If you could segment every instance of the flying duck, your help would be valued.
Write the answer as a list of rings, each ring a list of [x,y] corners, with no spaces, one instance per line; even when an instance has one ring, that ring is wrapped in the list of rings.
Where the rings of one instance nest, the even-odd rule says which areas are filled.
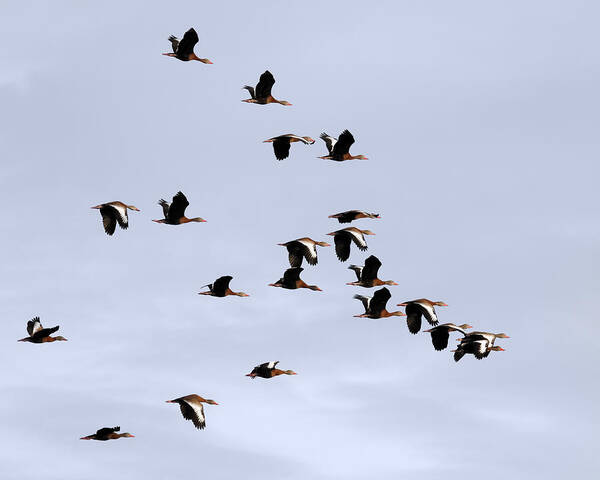
[[[479,360],[487,357],[491,351],[505,351],[501,346],[492,346],[486,339],[474,340],[468,340],[465,339],[458,345],[457,349],[453,350],[455,363],[457,362],[466,354],[472,354]]]
[[[456,325],[452,323],[445,323],[447,324],[442,324],[427,330],[424,330],[423,333],[430,333],[433,345],[435,350],[439,351],[443,350],[448,347],[449,333],[452,331],[456,331],[460,333],[464,336],[466,334],[465,329],[472,328],[469,324]]]
[[[93,440],[104,441],[121,438],[132,438],[135,436],[127,432],[123,433],[115,433],[120,431],[120,427],[117,426],[112,428],[105,427],[100,429],[94,434],[83,437],[80,438],[83,440]]]
[[[318,262],[316,246],[327,247],[331,245],[325,242],[315,241],[307,237],[303,237],[295,240],[284,243],[279,243],[278,246],[284,246],[287,248],[289,255],[289,262],[291,267],[300,267],[304,257],[310,265],[316,265]]]
[[[115,231],[117,222],[122,229],[128,229],[128,209],[135,211],[141,211],[133,205],[128,205],[119,201],[114,201],[112,202],[104,203],[90,208],[95,209],[99,209],[102,217],[104,229],[107,235],[112,235]]]
[[[27,322],[27,331],[29,336],[19,340],[19,342],[42,343],[48,343],[56,341],[67,341],[67,339],[61,336],[52,337],[51,334],[59,330],[59,325],[51,328],[43,328],[39,317],[34,317],[33,319]]]
[[[379,214],[366,212],[357,210],[351,210],[331,215],[327,218],[336,218],[339,223],[349,223],[355,220],[362,218],[372,218],[377,219],[381,218]]]
[[[164,219],[157,220],[153,220],[154,222],[172,225],[178,225],[193,222],[205,222],[207,221],[199,217],[193,218],[189,218],[185,217],[185,211],[189,204],[189,203],[185,195],[180,191],[173,197],[171,205],[162,198],[158,203],[163,208]]]
[[[290,144],[296,142],[302,142],[307,145],[315,144],[315,140],[307,136],[303,137],[292,134],[285,134],[263,141],[263,143],[272,143],[274,151],[275,156],[278,160],[282,160],[288,157],[290,149]]]
[[[370,255],[365,261],[365,266],[350,265],[348,268],[354,271],[357,277],[358,281],[347,283],[347,285],[360,286],[368,288],[384,285],[398,285],[397,283],[391,280],[383,281],[377,278],[378,271],[382,264],[377,257]]]
[[[191,420],[197,429],[204,429],[206,425],[204,411],[202,403],[205,403],[213,405],[218,405],[218,403],[213,400],[207,399],[195,394],[191,394],[171,400],[167,400],[166,403],[178,403],[184,419]]]
[[[355,141],[354,137],[348,130],[344,130],[340,135],[338,139],[332,137],[325,133],[321,133],[320,137],[325,143],[328,150],[328,155],[319,157],[317,158],[328,159],[336,161],[342,161],[356,159],[365,160],[369,159],[363,155],[358,155],[354,156],[349,154],[349,149]]]
[[[229,284],[233,277],[231,276],[222,276],[216,280],[212,283],[204,286],[209,288],[209,291],[199,292],[200,295],[208,295],[218,297],[233,296],[248,297],[249,295],[243,292],[234,292],[229,288]]]
[[[427,299],[420,299],[401,303],[396,306],[404,306],[407,317],[407,324],[409,331],[413,334],[419,333],[421,326],[421,317],[424,315],[428,323],[435,327],[438,323],[438,319],[434,306],[448,306],[444,302],[438,301],[434,302]]]
[[[365,309],[365,313],[360,315],[354,315],[354,317],[375,319],[391,317],[392,316],[405,316],[401,311],[389,312],[386,309],[387,301],[392,297],[390,292],[385,286],[375,292],[372,297],[368,297],[360,295],[354,295],[353,299],[357,299],[362,302]]]
[[[300,267],[294,267],[288,269],[284,272],[283,277],[276,282],[268,285],[270,286],[283,288],[288,289],[292,289],[307,288],[316,291],[322,291],[318,286],[314,285],[307,285],[304,281],[300,279],[300,274],[304,269]]]
[[[254,367],[251,373],[245,375],[253,379],[257,377],[266,378],[271,378],[282,374],[289,375],[297,375],[297,373],[291,370],[282,370],[275,368],[279,361],[273,361],[264,363]]]
[[[277,100],[270,94],[275,81],[273,75],[267,70],[261,75],[258,83],[255,88],[246,85],[242,88],[249,92],[251,98],[249,99],[242,100],[243,102],[263,105],[273,103],[278,103],[285,106],[291,106],[292,104],[283,100]]]
[[[194,28],[190,28],[184,35],[181,41],[176,37],[172,35],[168,38],[172,45],[173,53],[163,53],[163,55],[174,57],[180,60],[185,61],[195,60],[207,64],[212,64],[213,62],[208,59],[197,57],[193,50],[195,45],[198,43],[199,39],[197,33]]]
[[[362,251],[368,250],[367,244],[364,235],[376,235],[369,230],[361,230],[355,227],[350,227],[326,234],[334,236],[334,240],[337,258],[342,262],[348,260],[350,253],[350,245],[353,241],[357,247]]]

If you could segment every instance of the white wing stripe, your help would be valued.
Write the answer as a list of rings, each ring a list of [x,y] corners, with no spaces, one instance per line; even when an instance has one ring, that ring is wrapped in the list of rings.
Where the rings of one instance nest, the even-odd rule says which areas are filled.
[[[434,321],[438,321],[438,320],[434,307],[430,305],[424,303],[418,302],[414,302],[416,303],[425,309],[430,315],[433,320]]]
[[[120,205],[111,204],[111,205],[119,214],[121,218],[123,223],[128,224],[127,208]]]
[[[362,233],[356,232],[352,230],[346,230],[350,233],[356,238],[358,242],[362,247],[366,247],[367,246],[366,242]]]
[[[203,423],[205,422],[205,419],[202,405],[194,402],[189,402],[185,401],[185,403],[191,407],[202,424]]]
[[[307,247],[312,258],[316,258],[317,256],[316,246],[313,242],[309,242],[304,240],[300,240],[299,243],[300,243]]]

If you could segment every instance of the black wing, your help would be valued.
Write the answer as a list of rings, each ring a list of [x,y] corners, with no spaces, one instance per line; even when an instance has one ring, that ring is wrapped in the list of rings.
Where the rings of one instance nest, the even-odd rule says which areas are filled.
[[[382,264],[377,257],[372,255],[365,260],[365,264],[362,270],[361,280],[365,281],[371,281],[377,278],[378,271]]]
[[[331,152],[332,156],[342,156],[347,153],[348,153],[351,146],[355,141],[353,136],[348,130],[344,130],[340,135]]]
[[[162,199],[160,200],[159,200],[158,204],[162,207],[163,211],[164,218],[167,219],[168,217],[169,207],[169,203],[165,201],[167,200]]]
[[[405,312],[407,316],[407,325],[410,333],[415,334],[419,332],[421,327],[422,314],[424,309],[420,305],[413,303],[408,303],[406,306]]]
[[[271,89],[275,82],[273,75],[267,70],[261,75],[255,91],[257,99],[261,99],[269,97],[271,94]]]
[[[30,336],[35,339],[40,338],[44,338],[59,330],[59,326],[54,326],[56,327],[48,328],[43,328],[34,333],[34,334]]]
[[[179,44],[179,42],[178,38],[172,35],[171,34],[168,38],[172,45],[173,53],[177,53],[177,49]]]
[[[350,255],[350,251],[351,235],[347,232],[342,231],[334,235],[334,239],[337,258],[341,261],[347,261]]]
[[[285,271],[283,277],[284,283],[294,283],[298,280],[300,279],[300,274],[303,270],[303,268],[299,267],[293,267],[295,268],[290,268]]]
[[[454,358],[455,362],[458,362],[465,354],[466,353],[464,349],[459,346],[454,353]]]
[[[256,99],[254,87],[245,85],[247,86],[241,87],[244,89],[248,90],[249,93],[252,99]]]
[[[182,39],[179,43],[176,53],[178,57],[182,57],[187,59],[191,53],[193,53],[194,46],[196,45],[199,39],[196,31],[191,27],[184,35]]]
[[[290,137],[277,137],[273,142],[273,147],[275,155],[278,160],[283,160],[289,156],[290,146]]]
[[[440,351],[445,349],[448,345],[449,335],[449,330],[444,327],[442,328],[436,328],[431,331],[431,336],[433,345],[436,351]]]
[[[254,367],[251,373],[263,378],[268,378],[271,376],[271,372],[279,362],[280,361],[277,361],[273,362],[267,362]],[[270,364],[273,363],[272,367]]]
[[[304,247],[301,243],[296,241],[293,241],[288,243],[286,247],[288,252],[289,262],[291,267],[301,267],[302,261],[305,256]]]
[[[371,297],[362,296],[362,295],[355,294],[352,298],[357,299],[361,301],[365,310],[365,314],[368,314],[369,312],[369,304]]]
[[[391,298],[391,294],[389,290],[385,287],[376,291],[370,301],[369,308],[371,314],[377,315],[386,308],[387,301]]]
[[[119,432],[121,427],[117,426],[112,428],[106,427],[102,428],[98,430],[97,429],[96,435],[99,436],[106,436],[112,433]]]
[[[357,277],[357,281],[361,281],[362,271],[364,267],[362,267],[354,265],[351,265],[347,268],[354,271]]]
[[[356,219],[356,216],[359,212],[355,210],[350,210],[352,211],[347,211],[342,213],[338,218],[339,223],[349,223]]]
[[[100,208],[101,217],[102,215],[103,224],[106,234],[113,235],[116,229],[117,219],[120,219],[120,215],[118,214],[117,210],[110,206],[106,205]]]
[[[185,195],[180,191],[173,197],[172,202],[168,210],[168,219],[172,221],[178,220],[185,215],[185,211],[189,204],[189,203]]]
[[[233,277],[231,276],[222,276],[215,281],[212,285],[211,291],[218,296],[224,296],[226,291],[229,287],[230,282]]]

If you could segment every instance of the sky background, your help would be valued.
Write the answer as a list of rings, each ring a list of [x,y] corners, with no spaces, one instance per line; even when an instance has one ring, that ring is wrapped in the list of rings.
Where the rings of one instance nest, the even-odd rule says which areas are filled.
[[[0,473],[3,479],[165,479],[199,477],[222,479],[458,479],[484,471],[487,479],[587,477],[598,468],[598,345],[589,341],[600,333],[595,302],[600,286],[599,104],[598,3],[590,1],[467,1],[307,2],[0,2],[0,86],[0,189],[4,197],[0,301],[2,305]],[[363,307],[351,296],[374,291],[344,285],[355,278],[348,264],[361,264],[372,253],[383,262],[379,278],[396,280],[388,306],[422,296],[449,304],[438,311],[441,322],[465,323],[511,336],[483,362],[467,356],[456,365],[449,351],[435,352],[427,334],[410,335],[403,318],[373,320],[353,318]],[[353,249],[349,262],[339,263],[332,248],[319,249],[319,265],[305,268],[303,279],[325,291],[289,291],[268,287],[287,267],[287,252],[275,244],[304,236],[331,241],[325,234],[343,227],[326,216],[351,208],[381,213],[382,220],[361,220],[354,225],[374,230],[366,253]],[[265,139],[282,133],[337,135],[347,127],[357,138],[351,153],[368,155],[369,161],[334,163],[315,158],[326,153],[324,143],[292,145],[290,158],[278,163]],[[116,199],[137,206],[142,212],[130,212],[130,229],[106,236],[94,205]],[[175,227],[150,222],[161,217],[160,198],[170,199],[180,189],[189,197],[188,216],[201,216],[209,222]],[[220,403],[206,408],[207,429],[199,432],[166,400],[193,392]],[[170,50],[169,34],[181,35],[193,25],[201,38],[195,52],[215,64],[186,63],[159,55]],[[243,84],[255,85],[266,68],[277,78],[272,94],[293,107],[245,105]],[[57,325],[69,341],[46,345],[20,344],[28,320],[38,314],[45,326]],[[210,298],[195,294],[220,275],[233,275],[232,288],[250,293],[250,298]],[[255,365],[274,359],[299,376],[252,380],[245,376]],[[79,437],[116,424],[137,437],[110,442],[81,442]]]

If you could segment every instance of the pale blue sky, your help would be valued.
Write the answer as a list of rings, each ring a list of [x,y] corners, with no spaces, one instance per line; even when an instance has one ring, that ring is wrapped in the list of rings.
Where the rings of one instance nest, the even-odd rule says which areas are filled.
[[[0,147],[3,157],[0,181],[5,203],[0,232],[4,252],[1,296],[3,324],[0,474],[5,479],[167,479],[204,476],[213,479],[460,479],[485,469],[486,479],[587,477],[598,468],[598,346],[588,341],[599,333],[595,302],[600,285],[598,163],[599,7],[595,2],[565,1],[282,2],[178,2],[180,12],[167,2],[63,2],[3,2],[0,6]],[[397,280],[390,305],[422,296],[450,304],[438,312],[442,322],[464,323],[512,336],[484,362],[468,357],[455,364],[449,351],[435,352],[426,334],[410,335],[402,318],[375,321],[353,318],[363,308],[351,295],[370,291],[344,285],[355,278],[346,265],[363,261],[371,253],[382,259],[381,278]],[[325,292],[289,291],[268,287],[286,268],[287,254],[277,243],[308,235],[318,241],[340,226],[326,216],[351,208],[380,212],[382,220],[361,220],[357,226],[375,231],[366,254],[353,249],[349,263],[340,264],[331,248],[319,249],[319,266],[306,268],[302,277]],[[278,163],[265,139],[287,132],[317,137],[322,130],[336,136],[347,127],[357,139],[351,151],[368,155],[370,161],[339,164],[316,159],[326,151],[323,143],[292,146],[290,158]],[[209,222],[176,227],[153,224],[162,212],[156,202],[181,190],[189,197],[189,216],[201,216]],[[221,405],[206,407],[207,429],[199,432],[164,400],[198,392]],[[130,214],[130,229],[106,237],[95,204],[118,199],[142,209]],[[215,64],[182,63],[159,54],[169,51],[168,35],[180,35],[193,25],[201,38],[195,51]],[[293,102],[293,107],[247,105],[242,84],[254,85],[266,68],[275,75],[274,96]],[[37,314],[48,327],[59,323],[68,342],[46,345],[22,344],[26,321]],[[196,295],[202,285],[230,273],[233,287],[252,297],[216,299]],[[244,376],[254,365],[270,359],[298,372],[299,376],[253,381]],[[104,443],[79,441],[80,436],[116,424],[137,437]]]

